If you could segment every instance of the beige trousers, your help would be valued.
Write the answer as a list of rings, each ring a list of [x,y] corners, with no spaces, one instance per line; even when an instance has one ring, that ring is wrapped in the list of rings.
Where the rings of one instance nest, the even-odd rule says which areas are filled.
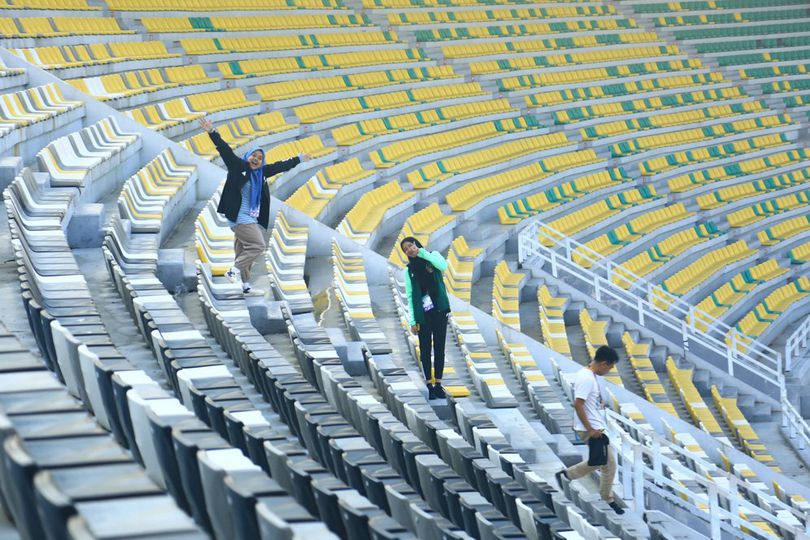
[[[257,224],[241,224],[231,227],[234,234],[234,243],[235,259],[234,266],[239,269],[243,283],[249,283],[251,268],[255,261],[260,258],[266,249],[266,245],[263,233],[261,227]]]
[[[574,480],[585,476],[597,470],[601,472],[600,485],[600,492],[601,498],[607,502],[613,502],[612,486],[616,471],[616,461],[611,447],[608,447],[607,463],[602,466],[589,466],[587,457],[582,462],[571,467],[566,470],[566,475],[569,479]],[[580,438],[587,444],[588,437],[586,432],[582,431],[576,431]]]

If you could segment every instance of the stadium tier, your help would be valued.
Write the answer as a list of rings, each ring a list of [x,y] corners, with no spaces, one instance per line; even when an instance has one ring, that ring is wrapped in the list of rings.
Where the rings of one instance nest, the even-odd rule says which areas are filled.
[[[804,0],[181,0],[1,0],[0,5],[0,175],[5,213],[0,235],[0,424],[0,536],[6,538],[437,539],[806,538],[810,525],[810,315],[810,12]],[[556,474],[590,452],[574,428],[576,374],[604,345],[615,349],[620,361],[601,378],[606,430],[617,470],[611,506],[595,489],[604,468],[579,481]],[[414,328],[413,287],[402,242],[413,237],[446,260],[435,286],[449,293],[444,369],[423,364],[425,342]],[[267,164],[298,156],[297,166],[265,179],[271,201],[247,204],[258,221],[269,220],[262,249],[251,246],[225,211],[237,159],[263,148]],[[236,257],[250,247],[259,256],[249,286],[240,286]],[[212,122],[221,138],[205,133],[205,119]]]

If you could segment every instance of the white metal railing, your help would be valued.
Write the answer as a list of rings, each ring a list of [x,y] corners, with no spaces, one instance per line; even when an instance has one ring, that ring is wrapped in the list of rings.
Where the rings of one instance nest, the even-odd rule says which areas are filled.
[[[791,440],[797,439],[796,445],[800,451],[810,447],[810,426],[785,395],[782,400],[782,424]]]
[[[776,398],[781,397],[784,388],[781,354],[755,340],[741,339],[738,331],[686,302],[607,259],[594,251],[539,221],[533,221],[519,233],[519,263],[535,257],[548,264],[548,270],[554,277],[574,279],[588,286],[597,301],[618,304],[625,315],[630,312],[642,327],[655,322],[670,335],[671,339],[680,339],[685,351],[695,347],[695,353],[719,367],[725,367],[730,375],[735,375],[735,371],[743,370],[748,374],[747,381],[761,384],[756,386]],[[696,318],[705,326],[706,331],[696,325]],[[666,309],[656,306],[657,302],[665,303]],[[626,288],[614,283],[614,279],[625,284]],[[589,267],[583,266],[580,262],[588,263]]]
[[[611,410],[607,410],[608,428],[607,432],[613,449],[617,456],[617,477],[625,499],[633,501],[633,511],[640,514],[645,511],[645,493],[654,493],[674,504],[684,507],[694,516],[705,521],[711,538],[721,538],[722,533],[744,538],[771,539],[779,538],[755,526],[752,521],[765,522],[773,531],[788,533],[797,540],[810,540],[810,516],[787,505],[769,493],[755,491],[759,503],[754,503],[743,497],[738,488],[749,490],[753,487],[704,460],[698,455],[666,440],[656,433]],[[694,463],[700,473],[684,465],[681,459]],[[643,433],[644,443],[640,442],[632,436],[634,432]]]
[[[794,363],[809,356],[808,346],[810,343],[810,317],[808,315],[786,341],[784,357],[784,367],[786,371],[790,371],[793,367]]]

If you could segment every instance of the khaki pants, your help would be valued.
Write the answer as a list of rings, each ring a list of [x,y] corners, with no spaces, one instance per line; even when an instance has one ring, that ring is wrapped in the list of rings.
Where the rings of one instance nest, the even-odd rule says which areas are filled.
[[[582,462],[571,467],[566,470],[566,475],[569,479],[574,480],[585,476],[597,470],[601,472],[600,485],[600,492],[601,498],[607,502],[613,502],[612,486],[616,471],[616,463],[612,448],[608,447],[607,465],[599,466],[589,466],[587,457]],[[588,438],[587,433],[583,431],[576,431],[580,438],[587,444]]]
[[[231,227],[234,234],[234,244],[235,258],[234,265],[240,272],[243,283],[248,283],[250,279],[250,274],[251,268],[255,261],[261,257],[266,248],[264,237],[261,228],[258,224],[241,224]]]

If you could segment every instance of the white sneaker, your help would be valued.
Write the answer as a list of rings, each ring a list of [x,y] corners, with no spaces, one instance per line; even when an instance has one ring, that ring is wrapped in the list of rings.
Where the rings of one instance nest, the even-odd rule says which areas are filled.
[[[265,292],[264,290],[258,289],[253,288],[249,286],[243,288],[243,294],[246,296],[264,296]]]
[[[225,277],[232,283],[241,282],[241,273],[239,269],[235,267],[231,267],[225,274]]]

